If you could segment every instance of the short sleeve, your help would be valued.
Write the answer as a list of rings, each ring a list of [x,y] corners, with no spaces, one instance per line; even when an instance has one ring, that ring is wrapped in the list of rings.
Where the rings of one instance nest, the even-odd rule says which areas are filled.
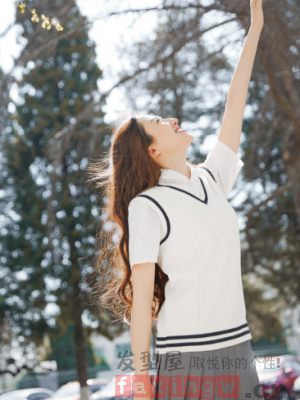
[[[203,163],[198,165],[197,168],[206,167],[213,175],[216,181],[220,186],[223,193],[227,197],[232,189],[239,173],[244,164],[244,163],[237,155],[233,150],[224,143],[217,139],[217,143],[212,147],[207,155],[206,159]]]
[[[140,201],[135,201],[130,203],[128,210],[129,238],[129,257],[130,267],[136,264],[151,262],[157,263],[161,237],[162,227],[160,219],[156,212],[148,205],[144,202]]]

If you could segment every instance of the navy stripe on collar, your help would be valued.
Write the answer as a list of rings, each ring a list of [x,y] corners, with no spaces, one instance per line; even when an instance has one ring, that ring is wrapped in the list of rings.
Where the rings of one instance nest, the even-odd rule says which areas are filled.
[[[180,188],[174,187],[175,186],[165,185],[157,184],[157,186],[162,187],[166,187],[177,190],[178,191],[182,192],[196,199],[205,204],[209,203],[208,202],[208,198],[205,186],[204,185],[203,180],[199,177],[201,183],[205,194],[205,196],[204,200],[202,200],[196,196]]]

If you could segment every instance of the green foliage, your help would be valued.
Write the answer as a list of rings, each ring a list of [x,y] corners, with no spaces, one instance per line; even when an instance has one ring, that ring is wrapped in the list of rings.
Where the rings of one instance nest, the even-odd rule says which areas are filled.
[[[47,360],[55,360],[57,363],[57,368],[59,371],[75,369],[76,367],[76,359],[74,339],[74,326],[70,325],[64,335],[54,340],[51,340],[51,348],[52,352],[47,356]],[[96,364],[93,349],[89,341],[86,342],[87,346],[88,366],[93,368]]]
[[[59,40],[55,48],[30,62],[23,72],[23,78],[19,83],[19,91],[23,101],[16,104],[16,112],[13,116],[11,137],[5,149],[7,174],[5,181],[6,193],[11,194],[10,217],[5,230],[1,231],[1,259],[5,266],[1,296],[1,312],[5,314],[22,344],[34,341],[37,345],[41,344],[45,333],[52,335],[79,320],[89,302],[86,278],[93,270],[91,264],[95,247],[96,230],[99,222],[98,209],[94,206],[95,197],[87,183],[88,176],[86,170],[89,159],[101,157],[101,152],[107,149],[103,145],[105,124],[102,110],[91,111],[88,117],[79,122],[72,133],[63,131],[61,139],[55,139],[55,134],[74,121],[93,100],[98,89],[97,82],[102,74],[95,62],[95,45],[89,38],[86,28],[79,27],[70,37]],[[83,19],[74,1],[68,0],[68,29],[77,26]],[[57,0],[42,4],[36,0],[36,8],[53,15],[61,8],[61,2]],[[23,37],[28,40],[37,27],[25,14],[21,21],[24,28]],[[37,44],[50,34],[44,30],[36,38]],[[48,312],[47,304],[55,305],[55,315]],[[94,322],[98,319],[91,308],[88,315]]]
[[[271,345],[281,345],[286,344],[281,335],[276,333],[272,339],[273,340],[270,340],[267,338],[263,336],[261,336],[255,343],[251,343],[256,346]]]
[[[39,376],[36,374],[32,372],[28,373],[25,373],[19,381],[18,381],[16,389],[17,390],[25,389],[30,388],[34,388],[39,387]]]

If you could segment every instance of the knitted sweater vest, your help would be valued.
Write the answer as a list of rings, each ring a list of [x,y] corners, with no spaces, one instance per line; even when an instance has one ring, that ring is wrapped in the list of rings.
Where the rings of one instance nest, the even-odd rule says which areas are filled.
[[[164,236],[160,243],[158,263],[161,268],[170,278],[165,287],[165,300],[160,311],[157,322],[157,335],[155,352],[161,354],[171,351],[202,351],[218,349],[234,345],[252,338],[247,322],[241,275],[239,228],[236,213],[222,192],[211,171],[204,167],[197,167],[197,174],[203,189],[203,197],[199,198],[175,185],[158,185],[142,192],[131,201],[144,201],[157,212],[164,228]]]

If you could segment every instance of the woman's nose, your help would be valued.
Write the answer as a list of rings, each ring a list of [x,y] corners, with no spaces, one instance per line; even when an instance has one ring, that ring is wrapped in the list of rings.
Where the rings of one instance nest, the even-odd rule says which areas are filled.
[[[174,125],[178,125],[178,119],[174,118],[169,119],[171,120],[171,124]]]

